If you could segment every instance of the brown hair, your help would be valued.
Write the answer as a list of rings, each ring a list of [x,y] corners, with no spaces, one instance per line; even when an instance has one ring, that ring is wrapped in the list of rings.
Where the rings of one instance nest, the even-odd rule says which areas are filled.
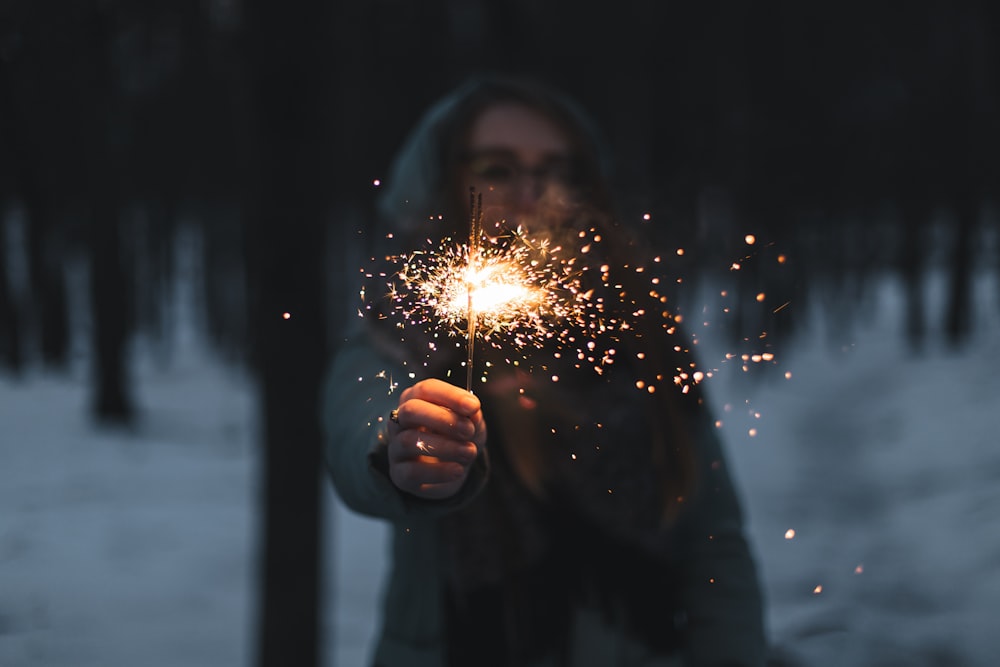
[[[614,222],[609,187],[609,169],[602,141],[592,121],[573,101],[550,87],[537,82],[499,76],[483,76],[468,81],[427,111],[416,125],[395,160],[378,203],[379,222],[401,248],[412,248],[429,234],[461,237],[468,232],[468,191],[461,191],[454,176],[459,171],[471,127],[484,110],[496,104],[514,102],[539,112],[565,131],[579,165],[578,187],[587,203],[587,214],[604,232],[609,260],[630,263],[642,262],[640,256],[648,246],[639,242],[631,231]],[[662,518],[666,521],[676,518],[683,503],[695,492],[699,467],[695,457],[695,439],[700,420],[707,419],[698,398],[682,395],[670,385],[645,401],[650,436],[649,461],[660,481]],[[669,380],[682,363],[673,349],[675,339],[661,330],[659,320],[643,320],[637,326],[633,353],[641,350],[647,355],[647,363]],[[540,458],[522,450],[531,446],[523,438],[515,438],[520,444],[515,470],[525,486],[537,494],[542,493],[546,472]],[[642,299],[649,287],[633,275],[625,277],[624,292]],[[415,347],[423,346],[415,336],[410,342]],[[428,227],[428,219],[434,219],[436,227]]]
[[[610,216],[611,203],[607,184],[609,168],[599,133],[590,118],[569,98],[551,87],[534,81],[503,76],[489,75],[471,79],[429,109],[413,129],[394,161],[386,187],[380,194],[378,211],[381,222],[397,233],[416,232],[429,218],[441,216],[443,235],[463,232],[469,217],[467,193],[458,188],[454,177],[460,167],[471,127],[485,109],[501,103],[517,103],[540,113],[565,131],[578,164],[578,188],[584,193],[589,206]]]

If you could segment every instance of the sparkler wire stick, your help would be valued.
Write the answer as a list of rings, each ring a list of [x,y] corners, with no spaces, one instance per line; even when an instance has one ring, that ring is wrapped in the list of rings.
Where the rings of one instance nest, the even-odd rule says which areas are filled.
[[[478,246],[481,233],[482,211],[482,193],[476,194],[473,188],[470,192],[470,225],[468,251],[468,264],[466,270],[467,309],[467,368],[466,389],[471,393],[472,387],[474,348],[477,324],[477,316],[474,306],[474,289],[473,278],[477,269],[478,257]]]

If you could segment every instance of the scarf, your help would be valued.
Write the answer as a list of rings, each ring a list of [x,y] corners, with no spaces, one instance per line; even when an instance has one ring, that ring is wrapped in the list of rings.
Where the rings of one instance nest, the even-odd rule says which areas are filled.
[[[554,383],[513,372],[492,376],[480,393],[490,430],[487,444],[491,458],[491,477],[484,491],[471,505],[442,522],[448,641],[451,665],[520,665],[547,656],[563,664],[568,658],[572,611],[581,606],[598,607],[609,622],[624,624],[624,631],[667,653],[675,641],[662,622],[672,606],[671,535],[662,520],[663,477],[656,466],[650,415],[656,403],[619,380],[582,372]]]

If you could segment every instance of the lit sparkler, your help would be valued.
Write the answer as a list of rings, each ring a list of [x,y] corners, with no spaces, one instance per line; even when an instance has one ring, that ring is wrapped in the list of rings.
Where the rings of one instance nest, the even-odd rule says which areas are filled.
[[[465,246],[448,239],[433,249],[414,252],[403,259],[390,293],[395,308],[410,324],[426,324],[432,329],[443,329],[452,335],[464,334],[466,341],[466,388],[471,392],[474,369],[474,353],[477,337],[499,347],[496,334],[503,333],[505,342],[516,350],[542,346],[553,340],[558,349],[577,342],[595,363],[607,363],[614,351],[605,351],[601,360],[594,358],[595,345],[591,339],[585,343],[571,332],[586,328],[593,334],[603,333],[623,324],[619,319],[602,317],[603,299],[593,298],[594,290],[584,290],[581,279],[587,268],[576,269],[576,257],[562,258],[562,246],[552,247],[547,239],[532,238],[520,227],[490,236],[483,233],[481,196],[473,194],[469,239]]]
[[[625,343],[634,358],[628,365],[636,372],[635,385],[642,392],[654,393],[658,385],[672,383],[683,392],[713,376],[720,368],[697,368],[693,360],[682,361],[700,341],[695,330],[687,342],[677,336],[682,318],[679,311],[667,306],[668,281],[659,255],[651,260],[654,264],[613,266],[600,259],[601,233],[595,228],[574,227],[557,230],[559,243],[551,236],[534,236],[520,226],[512,230],[499,220],[484,230],[481,195],[471,194],[468,243],[446,238],[438,244],[428,239],[424,248],[386,258],[400,268],[388,277],[388,299],[400,330],[420,329],[429,335],[428,354],[437,352],[441,334],[464,339],[467,390],[472,391],[476,339],[506,351],[506,362],[518,366],[527,361],[527,369],[548,368],[546,358],[527,354],[527,348],[546,349],[558,363],[578,368],[590,367],[601,375],[615,362],[616,346]],[[748,354],[728,353],[725,360],[742,361],[742,369],[748,372],[750,363],[774,362],[773,352]],[[652,329],[640,320],[656,319],[667,338],[658,342],[648,335]],[[674,353],[673,378],[660,363],[648,365],[645,359],[671,357],[670,348]],[[747,244],[759,245],[755,237],[746,236]],[[758,292],[755,301],[761,304],[766,296]],[[664,353],[651,354],[653,345]]]
[[[473,190],[470,194],[470,228],[468,248],[468,264],[466,273],[467,313],[467,369],[466,390],[472,392],[472,386],[474,350],[477,318],[475,298],[477,290],[481,283],[484,288],[489,275],[483,276],[478,265],[478,248],[481,235],[482,213],[482,197],[481,192],[477,199]],[[514,294],[506,293],[507,301]]]
[[[592,365],[598,373],[614,361],[616,333],[630,328],[623,308],[609,305],[618,299],[620,285],[611,285],[608,265],[592,268],[585,261],[602,239],[595,229],[560,231],[565,244],[557,244],[549,236],[533,236],[520,226],[511,231],[498,221],[488,233],[483,229],[481,200],[473,194],[468,244],[456,243],[451,237],[405,256],[392,258],[400,267],[389,282],[389,296],[393,308],[408,326],[420,326],[435,338],[441,333],[466,338],[466,388],[471,392],[476,339],[518,352],[531,348],[551,348],[554,357],[568,359],[576,366]],[[599,345],[601,337],[607,339],[609,345]]]

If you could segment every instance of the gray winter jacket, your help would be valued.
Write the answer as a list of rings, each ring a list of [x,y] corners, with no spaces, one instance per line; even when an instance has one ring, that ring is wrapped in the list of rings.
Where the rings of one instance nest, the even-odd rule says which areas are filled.
[[[484,455],[477,460],[461,492],[446,501],[426,501],[400,492],[388,478],[384,420],[397,404],[399,395],[390,392],[390,383],[399,383],[400,389],[420,379],[379,355],[363,336],[354,336],[340,349],[329,372],[320,408],[325,425],[326,459],[336,491],[348,507],[362,514],[385,519],[392,525],[392,552],[390,570],[384,590],[383,614],[374,664],[384,667],[445,667],[446,658],[441,545],[438,523],[441,518],[468,505],[489,482],[489,462]],[[684,560],[684,590],[680,591],[686,623],[685,651],[673,658],[654,657],[639,643],[627,637],[616,623],[589,609],[580,609],[573,618],[572,641],[573,665],[628,666],[691,665],[701,667],[748,667],[764,665],[765,644],[760,594],[755,567],[743,534],[740,513],[713,429],[709,423],[702,435],[712,463],[710,496],[700,505]],[[650,609],[649,614],[663,613],[667,624],[677,611]]]

